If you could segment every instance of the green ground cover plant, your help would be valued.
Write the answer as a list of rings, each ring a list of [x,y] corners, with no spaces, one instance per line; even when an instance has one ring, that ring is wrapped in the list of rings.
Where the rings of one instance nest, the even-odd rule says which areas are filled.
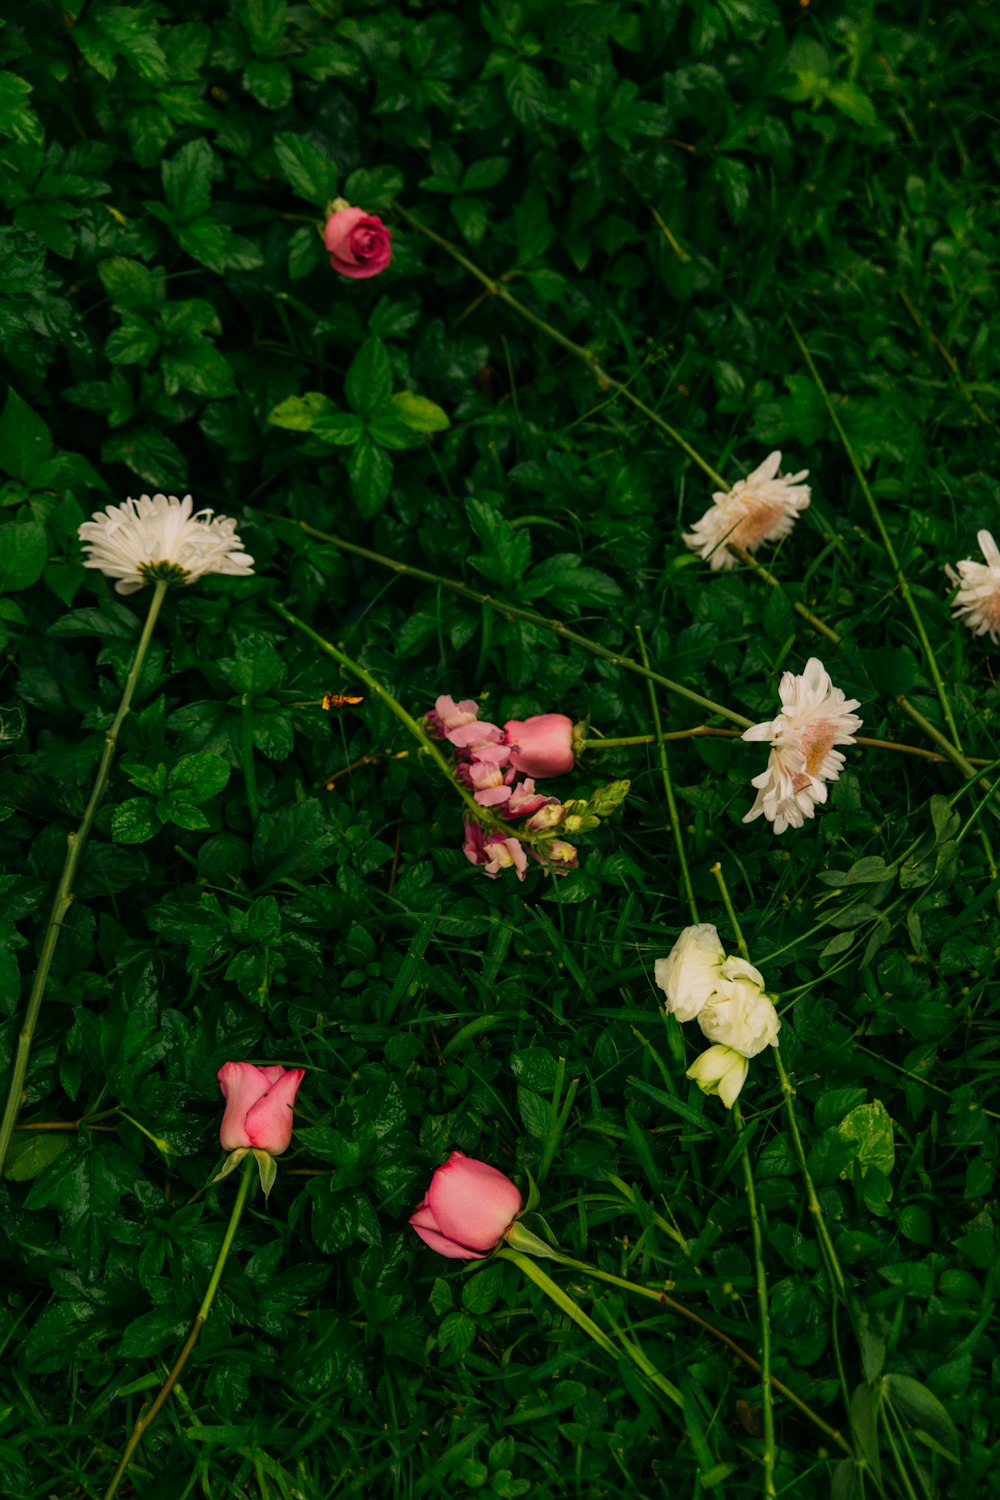
[[[903,0],[540,0],[387,4],[377,0],[23,0],[0,17],[0,505],[0,1069],[0,1493],[32,1500],[242,1500],[830,1496],[837,1500],[975,1500],[1000,1494],[996,1206],[1000,559],[997,466],[1000,11]],[[148,494],[126,521],[133,573],[109,568],[108,509]],[[736,535],[734,507],[765,485],[776,508]],[[169,524],[176,555],[141,552]],[[810,682],[823,705],[793,724]]]

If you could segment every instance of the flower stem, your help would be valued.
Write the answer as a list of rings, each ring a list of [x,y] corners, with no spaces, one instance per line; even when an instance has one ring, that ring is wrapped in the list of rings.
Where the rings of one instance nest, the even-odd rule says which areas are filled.
[[[118,709],[105,737],[103,750],[94,783],[81,821],[76,830],[68,834],[66,855],[42,942],[40,955],[18,1040],[0,1131],[0,1178],[3,1174],[12,1136],[22,1104],[29,1057],[48,978],[63,924],[74,899],[73,886],[81,857],[106,789],[122,726],[129,712],[169,582],[160,580],[155,583],[147,615],[124,687]]]
[[[244,1162],[238,1191],[210,1281],[190,1333],[174,1365],[149,1411],[137,1420],[114,1475],[102,1500],[112,1500],[139,1444],[168,1399],[197,1343],[212,1306],[241,1217],[255,1180],[255,1160],[251,1157]]]
[[[780,580],[743,548],[729,541],[728,550],[735,555],[759,577],[770,586],[784,593],[784,587]],[[811,627],[835,644],[841,644],[843,637],[799,601],[789,600],[795,612],[807,621]]]
[[[716,862],[711,868],[711,873],[715,878],[736,940],[739,953],[743,959],[749,961],[749,953],[721,867],[721,862]]]
[[[845,1279],[810,1172],[794,1106],[795,1089],[784,1066],[779,1046],[776,1042],[772,1048],[781,1086],[794,1153],[799,1165],[806,1191],[808,1207],[814,1223],[832,1295],[847,1305],[847,1288]]]
[[[514,836],[512,825],[497,818],[475,801],[474,797],[456,780],[453,768],[447,761],[434,741],[421,725],[371,673],[314,630],[280,603],[270,600],[270,605],[281,617],[308,637],[326,654],[363,683],[377,697],[382,701],[418,742],[422,750],[432,761],[480,824],[502,834],[505,838]],[[541,844],[545,840],[518,826],[516,836],[522,843]]]
[[[561,621],[546,617],[473,589],[463,583],[393,559],[314,527],[305,521],[294,522],[306,534],[350,553],[374,562],[402,576],[410,577],[445,588],[482,606],[491,606],[502,616],[509,619],[521,619],[547,630],[620,668],[634,673],[745,728],[751,727],[752,721],[744,716],[603,646],[572,630]],[[274,518],[287,522],[287,516]]]
[[[663,733],[659,735],[647,734],[616,738],[603,738],[585,739],[580,744],[581,750],[592,751],[632,747],[655,743],[658,738],[666,742],[705,737],[730,738],[741,738],[741,731],[706,725],[699,725],[685,729]],[[854,736],[854,743],[860,746],[908,754],[937,763],[949,763],[953,758],[924,748],[882,739],[860,736]],[[978,758],[970,758],[967,763],[973,767],[991,767],[995,762]]]
[[[761,1370],[760,1363],[729,1336],[695,1311],[681,1303],[664,1291],[634,1283],[625,1278],[561,1254],[552,1256],[559,1263],[587,1275],[604,1281],[669,1308],[695,1325],[726,1346],[733,1354],[757,1373]],[[846,1454],[851,1456],[853,1451],[841,1433],[829,1424],[773,1374],[770,1381],[774,1388],[794,1405]]]
[[[728,491],[730,486],[702,457],[686,439],[631,391],[628,385],[614,378],[603,369],[593,351],[575,343],[513,296],[505,284],[490,277],[446,239],[429,228],[407,210],[396,204],[396,210],[410,225],[444,250],[483,285],[488,293],[503,302],[515,312],[587,366],[602,389],[613,389],[669,436],[672,441],[684,451],[721,490]]]
[[[655,732],[655,739],[658,745],[660,764],[670,823],[680,866],[689,910],[692,923],[699,924],[699,916],[688,864],[676,801],[672,784],[655,685],[650,681],[648,686]],[[649,670],[649,660],[642,629],[637,624],[636,631],[643,665]]]
[[[603,1351],[615,1357],[620,1350],[674,1406],[683,1409],[684,1399],[680,1391],[655,1368],[639,1347],[622,1338],[616,1344],[532,1258],[508,1246],[496,1251],[496,1257],[511,1261],[519,1267],[527,1277],[543,1290],[558,1308],[580,1326]]]
[[[744,1181],[745,1192],[751,1220],[757,1297],[760,1326],[760,1366],[763,1430],[763,1495],[766,1500],[775,1500],[776,1494],[774,1477],[775,1457],[775,1433],[770,1361],[770,1329],[767,1286],[763,1252],[763,1238],[752,1170],[747,1148],[740,1152]],[[732,1113],[739,1135],[743,1136],[746,1126],[737,1100],[733,1102]],[[741,943],[741,951],[745,954],[745,948]]]
[[[863,494],[923,648],[932,680],[955,748],[961,753],[960,738],[942,676],[919,610],[913,597],[907,577],[903,571],[878,505],[858,461],[852,445],[809,350],[790,315],[786,312],[784,316],[831,417]]]

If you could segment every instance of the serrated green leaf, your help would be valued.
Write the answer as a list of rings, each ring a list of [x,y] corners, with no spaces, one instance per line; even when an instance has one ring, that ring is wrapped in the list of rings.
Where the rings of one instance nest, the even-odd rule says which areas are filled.
[[[200,802],[222,791],[228,783],[231,767],[222,757],[208,753],[196,753],[181,758],[171,771],[167,780],[167,791],[172,792],[183,792],[192,802]]]
[[[112,837],[117,843],[134,844],[145,842],[159,831],[161,824],[154,805],[150,798],[145,796],[129,799],[122,803],[115,809],[112,819]]]
[[[279,132],[274,139],[274,147],[283,175],[300,197],[322,209],[336,194],[338,173],[335,164],[320,147],[308,138],[288,132]],[[313,234],[311,238],[319,245],[319,235]]]
[[[46,564],[48,552],[45,528],[36,521],[6,523],[0,526],[0,593],[16,592],[28,588],[41,576]]]
[[[347,461],[354,499],[360,514],[367,519],[375,515],[381,508],[391,489],[393,473],[392,461],[384,451],[364,434],[350,452]]]
[[[365,417],[371,416],[388,403],[392,393],[392,370],[385,348],[379,339],[373,337],[366,340],[350,367],[345,378],[345,396],[355,411]]]
[[[209,209],[214,156],[210,146],[204,138],[199,137],[185,144],[170,160],[164,161],[161,170],[162,181],[167,204],[176,222],[182,225],[200,218]]]
[[[301,396],[290,396],[271,410],[268,419],[272,425],[294,431],[311,431],[318,415],[322,413],[337,412],[332,402],[320,392],[308,392]]]
[[[391,399],[392,408],[399,420],[414,431],[420,433],[432,433],[447,430],[450,426],[450,421],[445,411],[435,403],[427,398],[407,390],[403,390],[394,394]]]
[[[49,463],[52,453],[52,440],[47,426],[11,386],[0,419],[0,470],[20,480],[30,487],[47,483],[49,478]]]

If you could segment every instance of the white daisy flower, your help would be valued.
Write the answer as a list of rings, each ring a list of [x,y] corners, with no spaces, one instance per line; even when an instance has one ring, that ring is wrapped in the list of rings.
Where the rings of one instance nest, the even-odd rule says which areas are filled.
[[[1000,643],[1000,549],[989,530],[980,530],[977,535],[978,544],[986,561],[982,563],[969,559],[958,562],[956,570],[946,564],[945,571],[952,583],[958,586],[958,592],[951,604],[957,615],[977,635],[988,634],[994,643]]]
[[[827,801],[826,783],[837,780],[846,760],[833,746],[851,744],[863,721],[851,711],[859,706],[858,700],[847,700],[842,690],[835,688],[820,660],[810,657],[801,676],[785,671],[779,684],[782,712],[771,722],[758,724],[745,731],[741,738],[748,741],[768,741],[772,746],[766,770],[750,782],[757,790],[756,801],[742,821],[749,822],[763,815],[772,823],[776,834],[802,826],[805,819],[814,817],[814,806]]]
[[[810,504],[811,488],[801,483],[810,471],[778,476],[782,454],[775,450],[746,479],[740,480],[727,492],[714,492],[712,506],[683,538],[685,544],[710,563],[712,571],[738,566],[739,559],[730,552],[726,544],[730,542],[753,554],[764,542],[776,542],[790,533],[798,516]]]
[[[90,552],[83,566],[100,569],[105,575],[119,580],[114,587],[119,594],[128,595],[157,580],[187,585],[210,573],[247,577],[253,573],[253,559],[243,551],[234,519],[214,515],[210,507],[193,514],[192,496],[182,498],[158,494],[144,495],[98,512],[79,527],[79,537]]]

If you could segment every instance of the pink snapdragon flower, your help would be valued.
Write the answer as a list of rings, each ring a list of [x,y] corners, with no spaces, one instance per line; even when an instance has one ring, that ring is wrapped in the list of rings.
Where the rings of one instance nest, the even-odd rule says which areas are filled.
[[[511,816],[523,816],[536,815],[549,804],[559,805],[556,799],[537,792],[532,778],[527,778],[511,788],[510,796],[504,808],[504,814]],[[553,822],[547,826],[554,826]]]
[[[285,1069],[278,1065],[261,1067],[245,1062],[226,1062],[217,1074],[226,1106],[220,1130],[220,1140],[224,1150],[255,1149],[278,1155],[287,1150],[291,1140],[294,1104],[299,1086],[305,1073],[303,1069]]]
[[[430,732],[439,738],[445,738],[451,731],[475,722],[478,718],[478,704],[470,699],[457,702],[449,695],[441,695],[436,699],[434,709],[428,712],[425,717]]]
[[[552,839],[537,847],[532,847],[532,852],[541,864],[553,867],[553,873],[564,873],[571,869],[578,868],[578,853],[576,847],[561,839]]]
[[[493,807],[508,803],[512,795],[510,783],[515,774],[512,770],[505,772],[500,761],[493,755],[484,753],[482,758],[476,758],[458,767],[458,775],[473,791],[475,799],[482,806]],[[485,753],[492,749],[501,750],[505,747],[482,747]]]
[[[522,1197],[514,1183],[500,1171],[486,1163],[467,1157],[460,1151],[453,1151],[445,1164],[434,1172],[428,1191],[409,1221],[420,1238],[435,1251],[449,1258],[480,1259],[496,1248],[522,1207]]]
[[[336,199],[324,228],[324,244],[330,255],[331,266],[341,274],[352,279],[367,279],[380,274],[389,264],[392,258],[391,233],[378,216],[369,214],[361,208],[349,206],[344,199]]]
[[[532,716],[523,721],[509,720],[503,725],[505,741],[510,748],[510,763],[516,770],[533,777],[548,777],[564,774],[573,768],[575,758],[572,741],[574,724],[566,715],[550,713]]]
[[[497,833],[486,834],[479,824],[466,820],[463,851],[469,861],[480,868],[491,878],[496,878],[505,868],[514,868],[519,880],[523,880],[527,869],[527,858],[523,844],[515,837],[504,837]]]

